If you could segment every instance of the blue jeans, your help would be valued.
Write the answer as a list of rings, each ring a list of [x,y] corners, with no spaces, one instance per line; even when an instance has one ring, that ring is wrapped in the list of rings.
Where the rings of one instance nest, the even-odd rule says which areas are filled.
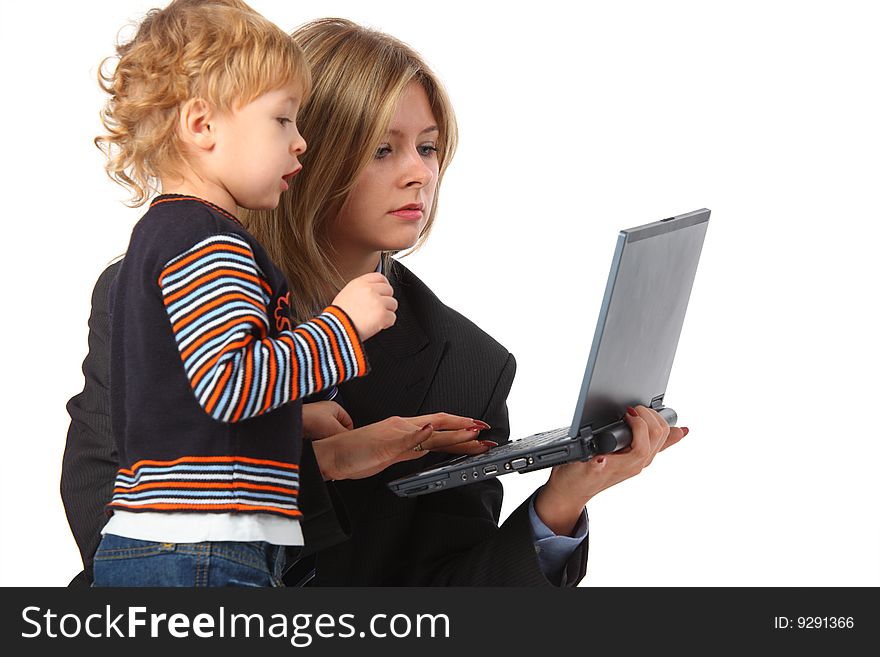
[[[105,534],[94,557],[94,587],[126,587],[149,586],[155,587],[282,586],[285,548],[263,542],[229,542],[165,543],[140,540]]]

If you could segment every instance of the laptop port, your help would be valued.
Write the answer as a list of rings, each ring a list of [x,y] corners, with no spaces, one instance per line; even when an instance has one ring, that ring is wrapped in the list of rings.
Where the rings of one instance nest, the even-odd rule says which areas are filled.
[[[485,475],[489,475],[497,473],[497,466],[493,465],[489,466],[487,466],[483,468],[483,472]]]

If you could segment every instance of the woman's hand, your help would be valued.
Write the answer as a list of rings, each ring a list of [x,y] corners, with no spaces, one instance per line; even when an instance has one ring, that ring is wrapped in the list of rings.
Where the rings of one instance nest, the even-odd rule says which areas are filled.
[[[567,535],[571,533],[586,503],[599,492],[638,474],[649,465],[658,452],[680,441],[688,432],[687,428],[669,427],[668,423],[655,411],[642,405],[634,409],[628,409],[625,418],[632,432],[632,441],[630,447],[615,453],[597,456],[586,462],[575,462],[553,467],[548,481],[540,490],[535,501],[535,511],[547,527],[559,535]]]
[[[437,413],[410,418],[392,417],[379,422],[352,430],[343,430],[333,435],[313,440],[313,447],[319,467],[325,480],[354,479],[364,478],[380,472],[394,463],[421,458],[430,451],[438,451],[460,454],[481,454],[496,443],[478,440],[479,432],[489,426],[479,421],[444,413]]]

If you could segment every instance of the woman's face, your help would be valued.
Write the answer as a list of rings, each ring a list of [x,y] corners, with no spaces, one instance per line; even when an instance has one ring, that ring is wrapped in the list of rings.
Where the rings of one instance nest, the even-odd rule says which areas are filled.
[[[363,258],[382,251],[407,249],[415,244],[430,214],[438,179],[439,167],[436,147],[439,131],[424,88],[418,82],[411,82],[404,90],[383,140],[377,147],[372,160],[358,178],[336,220],[329,229],[329,237],[335,251],[344,258]]]

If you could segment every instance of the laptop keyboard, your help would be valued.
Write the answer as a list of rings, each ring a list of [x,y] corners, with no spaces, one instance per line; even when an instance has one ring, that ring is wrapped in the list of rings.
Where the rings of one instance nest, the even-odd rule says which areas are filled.
[[[467,461],[469,463],[477,463],[483,460],[493,459],[499,456],[503,456],[509,453],[514,453],[526,448],[535,448],[568,437],[569,427],[563,427],[556,429],[535,434],[521,439],[513,440],[493,448],[486,453],[470,457]]]

